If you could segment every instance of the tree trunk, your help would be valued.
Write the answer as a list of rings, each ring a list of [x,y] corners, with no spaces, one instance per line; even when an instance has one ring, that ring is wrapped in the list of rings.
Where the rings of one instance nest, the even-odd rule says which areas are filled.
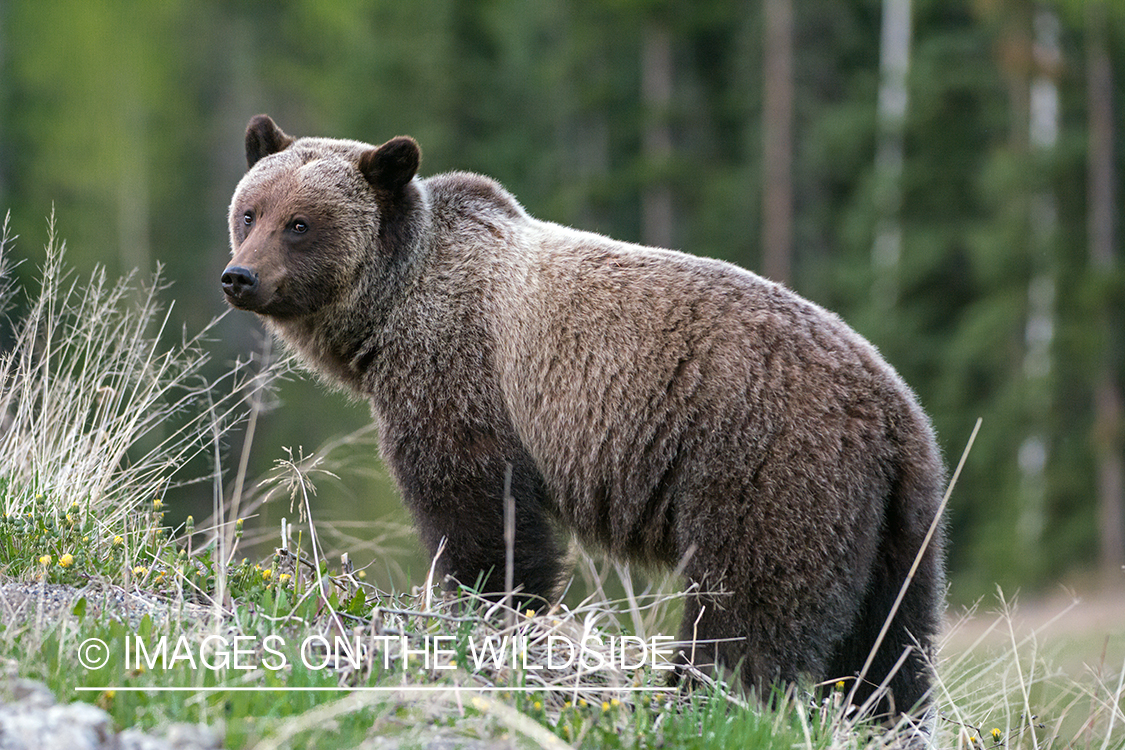
[[[1087,7],[1087,42],[1088,46],[1087,85],[1089,133],[1088,152],[1088,229],[1091,270],[1094,274],[1111,274],[1115,265],[1115,205],[1113,91],[1112,70],[1106,46],[1104,3],[1092,1]],[[1116,333],[1108,303],[1099,322],[1103,336],[1104,347],[1093,393],[1095,414],[1093,434],[1099,514],[1099,561],[1102,580],[1107,584],[1121,585],[1125,580],[1125,470],[1123,466],[1121,433],[1122,403],[1114,357]]]
[[[1033,269],[1028,288],[1028,311],[1025,329],[1024,376],[1026,384],[1026,400],[1031,429],[1020,448],[1019,456],[1022,502],[1017,528],[1027,551],[1033,551],[1041,541],[1046,526],[1047,506],[1046,479],[1051,443],[1048,421],[1052,402],[1051,381],[1053,362],[1054,333],[1057,327],[1056,310],[1057,267],[1054,247],[1058,226],[1058,206],[1056,196],[1050,187],[1034,192],[1028,205],[1028,249]],[[1054,77],[1060,56],[1058,19],[1052,11],[1042,9],[1035,12],[1033,20],[1035,53],[1028,61],[1037,64],[1027,90],[1028,119],[1027,138],[1033,158],[1045,160],[1057,145],[1060,121],[1059,94]]]
[[[902,244],[902,230],[900,213],[902,202],[902,180],[904,157],[904,130],[908,101],[907,75],[909,70],[911,35],[911,0],[884,0],[881,31],[880,82],[878,97],[878,142],[876,158],[876,202],[877,220],[872,255],[875,278],[873,295],[877,305],[885,311],[891,310],[897,302]]]
[[[653,20],[646,27],[642,52],[642,97],[645,110],[644,151],[645,163],[654,176],[647,181],[642,197],[642,243],[659,247],[672,247],[674,243],[673,197],[668,172],[673,153],[672,133],[670,119],[673,90],[673,79],[671,41],[667,26],[663,23]]]
[[[117,202],[118,206],[119,252],[122,274],[137,269],[143,278],[152,273],[151,244],[149,229],[150,213],[150,187],[148,179],[148,131],[144,106],[134,79],[123,86],[121,105],[122,132],[129,146],[120,151],[121,157]]]
[[[7,57],[7,49],[6,44],[8,35],[7,18],[8,5],[4,0],[0,0],[0,107],[8,108],[10,99],[8,92],[8,72],[4,67]],[[7,177],[4,163],[7,159],[0,159],[0,205],[4,206],[6,211],[10,205],[10,201],[7,191]],[[4,143],[4,135],[3,126],[7,124],[8,116],[6,112],[0,118],[0,144]]]
[[[763,172],[762,269],[765,276],[785,284],[792,284],[792,237],[793,229],[792,166],[793,90],[793,25],[791,0],[764,0],[765,54],[764,67],[763,122]]]

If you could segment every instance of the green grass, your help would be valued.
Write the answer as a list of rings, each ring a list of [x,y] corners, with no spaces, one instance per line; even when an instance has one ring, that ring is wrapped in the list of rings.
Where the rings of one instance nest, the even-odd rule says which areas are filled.
[[[11,279],[6,234],[0,253],[0,307],[26,310],[12,321],[11,348],[0,356],[0,584],[73,586],[63,612],[47,614],[48,590],[34,587],[24,604],[8,607],[0,635],[0,658],[15,664],[18,676],[43,681],[61,702],[84,700],[105,708],[117,726],[158,731],[174,722],[205,723],[231,748],[352,747],[375,735],[397,738],[403,745],[512,738],[519,746],[613,748],[881,748],[889,741],[883,730],[853,723],[836,691],[819,703],[804,689],[764,707],[711,682],[690,692],[665,692],[661,659],[641,661],[636,641],[629,642],[627,664],[600,668],[554,665],[547,659],[552,638],[587,644],[600,659],[613,660],[610,638],[663,632],[680,604],[673,580],[638,588],[627,569],[580,558],[590,595],[541,613],[516,612],[466,590],[444,594],[431,575],[410,594],[379,591],[347,559],[325,560],[311,501],[311,478],[332,469],[330,450],[285,456],[271,475],[255,483],[236,471],[231,496],[224,492],[222,438],[244,419],[252,435],[259,394],[270,378],[239,363],[213,383],[203,380],[206,332],[170,342],[157,283],[107,282],[101,271],[79,284],[65,269],[61,250],[51,243],[36,292],[21,302]],[[1013,636],[1011,648],[996,655],[955,654],[939,664],[940,747],[1124,747],[1120,674],[1079,684],[1046,670],[1028,644]],[[190,458],[212,457],[213,519],[172,528],[165,523],[165,490],[196,478],[182,476]],[[286,494],[302,522],[266,532],[278,540],[275,552],[245,560],[241,515]],[[77,659],[93,638],[106,643],[106,662],[85,669]],[[484,644],[517,638],[516,656],[480,659]],[[363,647],[338,656],[319,647],[337,638]],[[443,650],[430,664],[419,650],[433,643]]]

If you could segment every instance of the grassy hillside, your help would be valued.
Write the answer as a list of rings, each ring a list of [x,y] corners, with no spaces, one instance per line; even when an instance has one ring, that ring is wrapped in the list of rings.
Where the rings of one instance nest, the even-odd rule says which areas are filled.
[[[535,613],[484,600],[467,588],[444,594],[432,571],[409,592],[379,591],[345,557],[325,560],[310,499],[317,474],[332,470],[331,449],[282,457],[272,475],[250,482],[236,466],[225,467],[224,436],[244,421],[251,436],[259,395],[271,375],[238,362],[214,383],[202,380],[206,332],[186,338],[165,332],[158,282],[108,281],[103,274],[76,281],[52,243],[37,291],[25,297],[9,283],[6,234],[0,264],[0,306],[24,311],[14,316],[0,363],[0,606],[0,656],[7,664],[0,699],[13,702],[22,679],[43,682],[60,703],[86,702],[105,710],[117,731],[131,726],[160,735],[176,724],[204,725],[225,748],[356,747],[378,736],[393,746],[648,747],[851,748],[889,746],[909,733],[861,724],[843,706],[844,689],[830,685],[821,699],[806,685],[765,707],[699,675],[700,686],[691,692],[666,688],[669,646],[660,631],[677,602],[674,580],[642,588],[626,575],[613,587],[596,571],[589,598]],[[1076,679],[1045,667],[1034,637],[1016,632],[1011,617],[999,616],[990,632],[1011,630],[999,650],[986,640],[942,649],[936,725],[940,747],[1125,747],[1121,664]],[[213,517],[172,528],[165,523],[165,490],[179,482],[201,479],[182,475],[190,458],[209,456],[215,493]],[[260,531],[276,539],[273,552],[251,560],[243,556],[249,516],[263,502],[289,503],[296,522]],[[604,592],[624,590],[618,601]]]

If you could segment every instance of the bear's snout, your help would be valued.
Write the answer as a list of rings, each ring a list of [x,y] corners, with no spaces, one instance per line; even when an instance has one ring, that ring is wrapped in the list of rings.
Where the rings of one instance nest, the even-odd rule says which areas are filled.
[[[243,306],[257,291],[259,287],[259,277],[256,272],[243,266],[233,265],[225,269],[221,278],[222,288],[229,301],[236,306]]]

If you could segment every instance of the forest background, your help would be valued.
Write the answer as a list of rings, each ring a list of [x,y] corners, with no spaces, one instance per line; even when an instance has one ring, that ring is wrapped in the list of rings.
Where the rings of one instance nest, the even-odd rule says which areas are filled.
[[[1122,418],[1125,291],[1120,228],[1125,118],[1125,2],[1068,0],[503,0],[189,1],[0,0],[0,209],[10,210],[25,282],[36,279],[52,211],[70,263],[84,275],[101,263],[113,274],[164,267],[175,330],[197,331],[225,308],[217,281],[227,257],[226,214],[230,196],[245,167],[242,131],[251,115],[268,111],[290,134],[346,137],[377,143],[397,134],[413,134],[424,148],[422,174],[465,168],[499,178],[535,216],[617,237],[725,259],[775,278],[839,314],[875,343],[920,395],[952,464],[979,416],[983,427],[951,502],[949,559],[954,601],[968,601],[995,588],[1043,589],[1057,584],[1125,586],[1125,503]],[[368,422],[367,408],[299,378],[282,383],[257,426],[250,474],[266,472],[287,446],[309,449]],[[385,473],[345,472],[319,487],[320,512],[328,522],[407,520]],[[237,313],[222,320],[212,345],[217,370],[262,348],[263,331],[252,316]],[[190,468],[202,481],[172,491],[171,520],[210,511],[212,466]],[[403,562],[420,581],[426,564],[415,550]],[[284,502],[254,522],[264,527],[289,511]],[[229,482],[240,445],[234,440],[223,466]]]

